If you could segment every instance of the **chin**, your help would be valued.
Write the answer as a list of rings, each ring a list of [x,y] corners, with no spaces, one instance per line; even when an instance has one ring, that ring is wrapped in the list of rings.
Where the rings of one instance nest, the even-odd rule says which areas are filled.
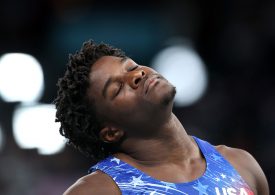
[[[162,105],[166,106],[167,105],[168,105],[173,102],[176,92],[176,89],[173,85],[170,90],[171,91],[168,91],[166,95],[164,97],[162,101]]]

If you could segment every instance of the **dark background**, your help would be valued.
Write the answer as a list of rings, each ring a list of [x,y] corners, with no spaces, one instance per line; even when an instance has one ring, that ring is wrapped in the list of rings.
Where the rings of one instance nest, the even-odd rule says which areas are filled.
[[[200,0],[162,1],[116,1],[96,0],[92,1],[84,0],[2,0],[0,4],[0,55],[10,52],[17,52],[28,53],[36,57],[42,65],[45,79],[45,90],[40,103],[51,103],[55,97],[56,91],[55,82],[64,72],[68,53],[73,53],[82,46],[82,42],[91,38],[98,42],[103,41],[123,49],[127,54],[138,62],[150,65],[153,56],[164,47],[167,40],[174,37],[178,37],[190,40],[192,44],[205,63],[208,74],[209,83],[205,94],[199,101],[189,107],[175,107],[174,112],[182,122],[188,132],[209,141],[213,144],[221,144],[245,149],[255,157],[263,169],[268,179],[272,195],[275,193],[275,154],[275,131],[275,56],[275,1],[245,0],[234,0],[206,1]],[[11,117],[16,103],[6,103],[0,99],[0,122],[6,138],[4,147],[0,152],[0,194],[13,195],[37,195],[60,194],[79,177],[85,175],[92,161],[83,156],[69,146],[61,153],[50,156],[44,156],[38,155],[36,150],[23,150],[18,147],[13,138],[11,126]]]

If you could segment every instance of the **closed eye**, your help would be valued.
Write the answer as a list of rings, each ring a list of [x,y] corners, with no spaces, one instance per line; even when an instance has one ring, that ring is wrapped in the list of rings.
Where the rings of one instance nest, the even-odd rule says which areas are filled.
[[[121,83],[123,82],[119,83],[119,86],[113,97],[114,99],[117,95],[118,97],[118,95],[123,87],[123,83]]]
[[[112,99],[119,95],[120,92],[124,85],[121,81],[119,84],[119,86],[115,92],[112,98]],[[136,66],[129,67],[127,70],[128,72],[133,71],[139,67],[138,65],[134,65]]]
[[[128,69],[129,72],[134,70],[138,68],[138,65],[131,67]]]

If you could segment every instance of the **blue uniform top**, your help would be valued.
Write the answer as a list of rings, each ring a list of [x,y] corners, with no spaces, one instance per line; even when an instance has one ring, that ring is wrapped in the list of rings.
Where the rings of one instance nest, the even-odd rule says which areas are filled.
[[[184,183],[174,183],[157,180],[152,177],[115,157],[111,156],[101,161],[89,169],[89,173],[99,170],[107,174],[112,178],[119,188],[122,194],[123,195],[137,194],[160,195],[160,194],[165,195],[169,194],[178,195],[182,194],[187,195],[253,195],[253,192],[239,174],[227,160],[211,145],[207,142],[195,137],[194,138],[200,149],[206,161],[206,169],[203,175],[193,181]]]

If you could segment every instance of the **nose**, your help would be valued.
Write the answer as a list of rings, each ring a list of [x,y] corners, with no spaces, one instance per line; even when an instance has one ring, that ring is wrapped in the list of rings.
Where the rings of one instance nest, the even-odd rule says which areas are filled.
[[[142,69],[139,69],[129,72],[128,79],[128,83],[130,86],[131,87],[134,89],[138,88],[139,85],[142,80],[146,75],[145,71]]]

